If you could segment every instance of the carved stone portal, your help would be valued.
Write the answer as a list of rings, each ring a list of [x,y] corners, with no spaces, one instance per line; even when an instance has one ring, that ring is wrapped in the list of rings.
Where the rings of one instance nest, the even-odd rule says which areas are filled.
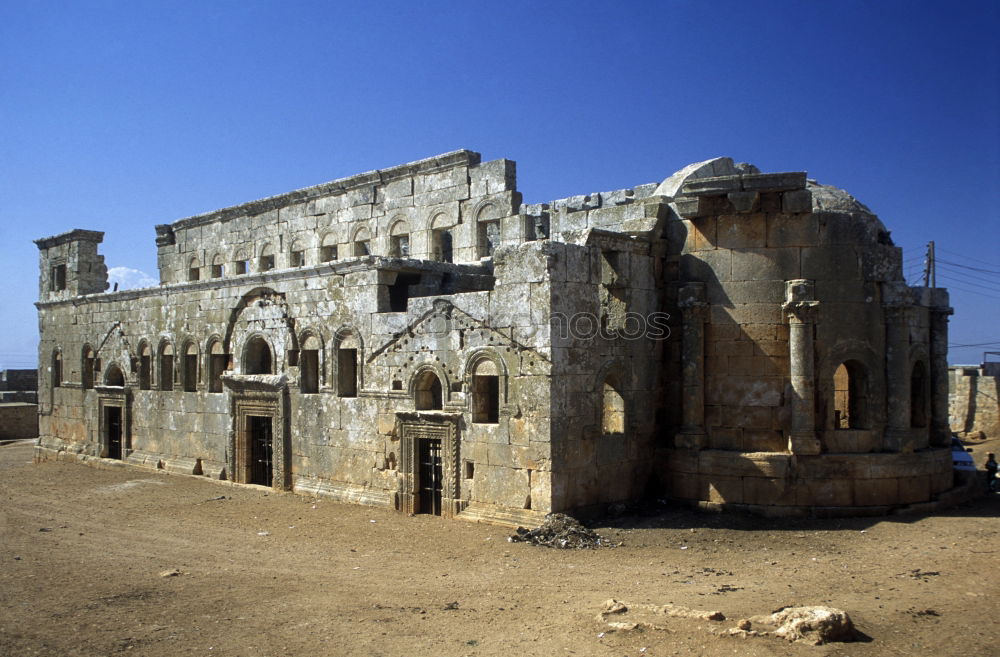
[[[460,498],[459,461],[459,431],[461,414],[432,411],[428,412],[397,412],[396,417],[396,432],[401,441],[401,485],[399,510],[406,514],[433,513],[451,518],[461,512],[465,504]],[[440,479],[436,481],[435,465],[440,465]],[[428,496],[440,497],[436,500],[428,499]]]
[[[287,379],[284,375],[244,375],[226,374],[221,378],[230,395],[232,424],[230,431],[227,453],[227,467],[233,480],[239,483],[253,483],[267,485],[280,490],[291,490],[290,463],[290,439],[287,427],[288,410]]]

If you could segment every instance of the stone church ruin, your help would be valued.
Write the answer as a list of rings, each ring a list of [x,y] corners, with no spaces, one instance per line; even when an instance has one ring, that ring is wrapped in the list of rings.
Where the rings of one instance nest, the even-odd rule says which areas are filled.
[[[658,183],[534,204],[522,203],[512,160],[481,161],[479,154],[465,150],[354,176],[155,227],[160,286],[109,293],[99,232],[80,229],[35,241],[40,251],[40,458],[103,459],[420,513],[533,525],[547,512],[582,512],[654,494],[710,508],[735,508],[770,514],[875,513],[934,502],[954,485],[949,446],[947,342],[949,302],[946,290],[909,287],[901,274],[901,253],[878,218],[849,194],[794,173],[766,173],[724,157],[690,165]]]

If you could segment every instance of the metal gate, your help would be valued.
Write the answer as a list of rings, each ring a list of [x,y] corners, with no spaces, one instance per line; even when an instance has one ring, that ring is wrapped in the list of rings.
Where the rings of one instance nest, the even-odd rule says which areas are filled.
[[[107,458],[121,460],[122,456],[122,408],[115,406],[105,406],[107,439]]]
[[[442,455],[441,439],[419,439],[418,452],[419,469],[418,474],[418,495],[419,513],[441,515],[442,492],[443,488]]]
[[[273,468],[273,447],[272,418],[256,416],[247,416],[249,448],[250,472],[249,483],[267,486],[272,486]]]

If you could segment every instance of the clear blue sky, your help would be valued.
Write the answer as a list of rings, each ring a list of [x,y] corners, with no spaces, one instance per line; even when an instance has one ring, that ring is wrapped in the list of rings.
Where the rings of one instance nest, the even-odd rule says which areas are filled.
[[[812,178],[847,189],[879,214],[904,252],[908,272],[915,278],[927,240],[937,241],[939,259],[981,269],[939,269],[939,283],[953,288],[953,344],[1000,343],[1000,272],[1000,194],[1000,4],[995,2],[797,1],[526,2],[179,2],[0,2],[0,275],[4,284],[0,368],[33,363],[36,345],[37,250],[30,240],[76,228],[104,230],[106,263],[156,274],[153,224],[463,147],[518,161],[519,186],[527,203],[657,181],[688,163],[724,154],[769,171],[807,170]],[[979,362],[983,346],[952,350],[952,362]]]

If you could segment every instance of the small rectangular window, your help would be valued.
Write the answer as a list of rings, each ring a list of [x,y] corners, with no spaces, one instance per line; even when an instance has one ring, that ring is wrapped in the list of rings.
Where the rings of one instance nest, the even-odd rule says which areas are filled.
[[[215,264],[217,265],[212,265],[212,278],[220,278],[224,276],[224,265],[220,264]]]
[[[50,291],[61,291],[66,289],[66,264],[60,264],[52,267],[50,274]]]
[[[341,397],[357,397],[357,349],[340,349],[338,352],[338,395]]]
[[[473,415],[472,422],[477,423],[494,424],[499,422],[499,377],[495,375],[476,375],[472,377],[473,407]]]
[[[209,391],[213,393],[222,393],[223,387],[221,377],[223,371],[227,368],[228,358],[226,354],[211,354],[210,359],[210,372]]]
[[[464,478],[469,480],[474,479],[474,473],[475,467],[473,461],[465,461],[465,467]]]
[[[173,391],[173,355],[161,355],[160,380],[160,389],[164,391]]]
[[[189,269],[188,278],[189,281],[198,281],[200,278],[200,269],[197,267],[193,267]]]
[[[197,387],[197,355],[193,354],[189,354],[184,357],[184,390],[191,392],[196,391]]]
[[[410,254],[409,237],[408,235],[400,235],[391,237],[391,256],[399,258],[408,258]]]
[[[319,352],[314,349],[302,349],[299,361],[301,393],[311,394],[319,392]]]
[[[290,267],[301,267],[305,265],[305,258],[304,251],[292,251],[290,259]]]
[[[248,271],[248,261],[244,260],[240,261],[235,261],[235,273],[238,275],[246,274]]]
[[[260,257],[260,271],[267,271],[275,269],[275,259],[274,255],[266,255]]]
[[[359,241],[354,243],[354,256],[366,256],[370,255],[370,247],[368,241]]]
[[[149,390],[151,387],[151,357],[147,354],[140,356],[139,375],[139,385],[141,390]]]
[[[321,258],[323,262],[328,262],[336,260],[338,258],[337,247],[336,245],[332,245],[328,246],[323,246],[321,249]]]

